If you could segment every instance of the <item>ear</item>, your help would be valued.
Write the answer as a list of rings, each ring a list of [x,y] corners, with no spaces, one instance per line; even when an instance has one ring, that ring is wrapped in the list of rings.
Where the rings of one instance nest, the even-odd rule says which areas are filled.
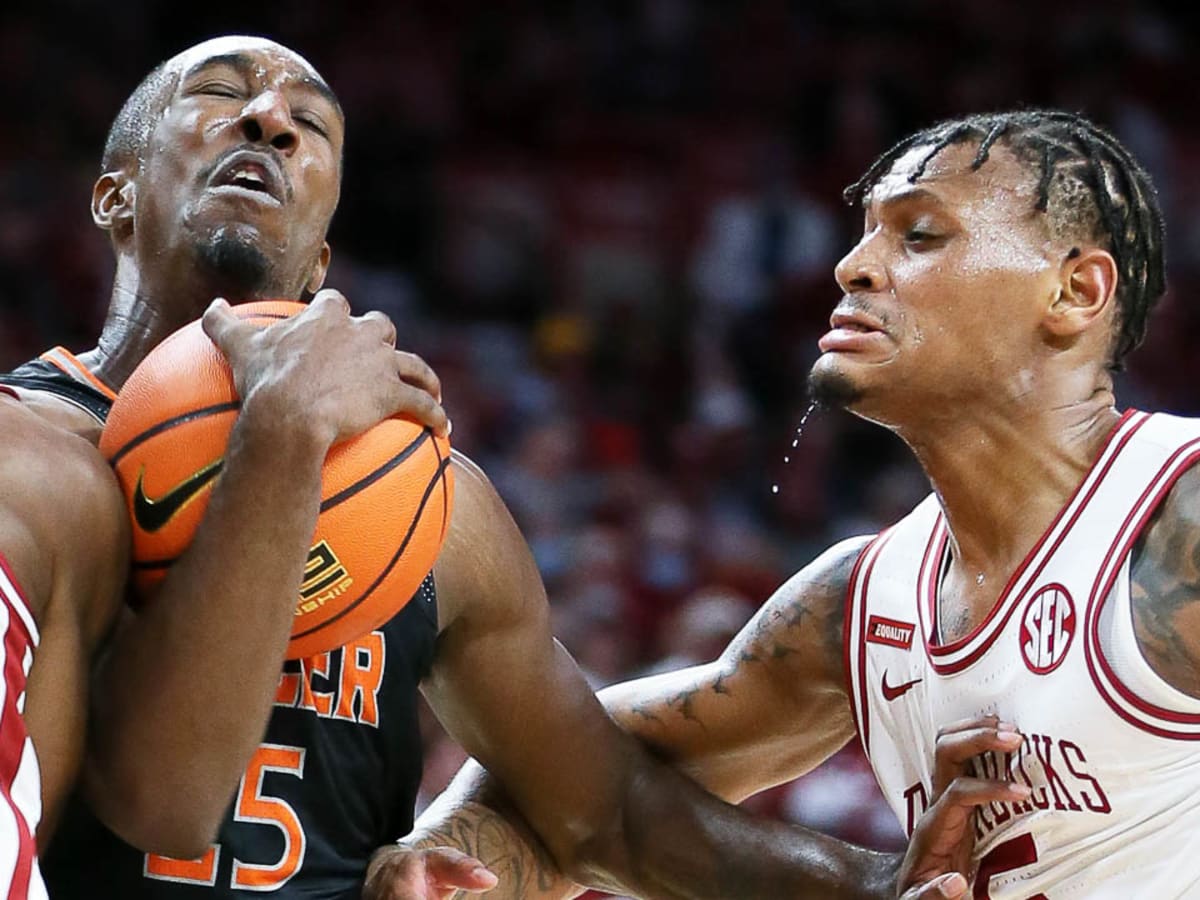
[[[119,170],[102,174],[94,185],[91,206],[93,220],[98,227],[111,233],[115,237],[123,236],[132,230],[137,187],[125,172]]]
[[[1070,338],[1083,333],[1105,318],[1114,298],[1118,275],[1115,260],[1108,251],[1095,247],[1086,249],[1073,248],[1063,260],[1058,288],[1044,318],[1044,325],[1055,337]]]
[[[310,276],[304,287],[309,294],[314,294],[321,288],[324,283],[331,260],[331,249],[328,242],[323,242],[318,259]]]

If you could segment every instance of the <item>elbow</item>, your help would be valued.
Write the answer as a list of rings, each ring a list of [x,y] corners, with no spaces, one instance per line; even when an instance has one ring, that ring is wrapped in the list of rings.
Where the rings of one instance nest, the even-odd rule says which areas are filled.
[[[592,810],[589,815],[571,820],[558,830],[559,839],[544,841],[561,872],[579,884],[599,889],[626,890],[640,882],[633,836],[630,831],[628,816],[629,808],[625,802]]]
[[[182,860],[192,860],[199,859],[209,852],[217,836],[220,822],[194,822],[182,821],[178,818],[167,817],[156,822],[142,822],[136,841],[124,838],[128,842],[143,851]]]
[[[178,810],[139,813],[126,809],[121,815],[99,816],[106,826],[125,842],[142,851],[183,860],[200,859],[211,849],[220,825],[220,818],[192,815],[180,815]]]
[[[569,842],[556,842],[556,846],[548,847],[560,871],[575,883],[593,888],[614,890],[623,888],[631,883],[628,859],[623,840],[608,830],[582,836],[577,840]]]
[[[225,811],[224,806],[216,807],[211,801],[194,798],[188,803],[188,791],[173,791],[169,785],[157,787],[150,784],[151,779],[143,777],[126,780],[119,787],[116,780],[106,780],[105,785],[97,785],[97,779],[90,778],[85,781],[85,796],[96,817],[121,840],[142,851],[185,860],[198,859],[208,852],[218,833]]]

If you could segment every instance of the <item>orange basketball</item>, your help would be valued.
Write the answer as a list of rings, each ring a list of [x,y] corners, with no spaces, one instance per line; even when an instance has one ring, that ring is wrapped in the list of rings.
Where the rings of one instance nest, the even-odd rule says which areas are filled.
[[[382,625],[408,602],[432,567],[445,537],[454,498],[449,442],[412,420],[396,417],[330,449],[323,468],[320,512],[296,609],[287,658],[305,657],[336,648]],[[173,334],[147,356],[130,377],[113,405],[99,447],[116,472],[130,510],[133,536],[132,577],[136,592],[144,601],[189,544],[207,506],[239,408],[230,366],[196,321]],[[303,310],[302,303],[266,301],[234,306],[233,313],[262,327]]]

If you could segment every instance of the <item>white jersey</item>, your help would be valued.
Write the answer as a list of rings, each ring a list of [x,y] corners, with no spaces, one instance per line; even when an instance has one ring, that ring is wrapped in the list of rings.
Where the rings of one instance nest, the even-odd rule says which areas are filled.
[[[993,712],[1026,737],[1018,752],[980,757],[978,774],[1027,784],[1034,792],[1026,803],[983,805],[976,814],[977,899],[1038,900],[1200,897],[1200,703],[1158,678],[1140,653],[1132,625],[1129,550],[1179,475],[1200,458],[1200,421],[1134,412],[1124,416],[1079,488],[1007,583],[990,615],[964,639],[940,645],[937,592],[948,563],[948,528],[934,495],[864,548],[851,579],[846,616],[846,670],[859,733],[885,797],[909,832],[928,802],[938,727]]]
[[[23,718],[26,681],[38,639],[36,623],[4,559],[0,556],[0,655],[3,677],[0,681],[0,900],[44,900],[47,896],[38,864],[34,837],[41,814],[41,787],[39,766]]]

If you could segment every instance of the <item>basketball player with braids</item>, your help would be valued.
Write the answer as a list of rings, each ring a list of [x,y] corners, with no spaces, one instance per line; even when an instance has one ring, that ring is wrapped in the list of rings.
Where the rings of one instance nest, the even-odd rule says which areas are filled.
[[[653,897],[893,896],[898,861],[778,823],[754,820],[658,762],[608,718],[576,666],[551,636],[545,592],[525,541],[482,471],[458,455],[455,507],[442,554],[422,589],[391,622],[336,651],[283,665],[282,654],[317,505],[317,470],[329,443],[401,408],[417,408],[434,428],[445,428],[434,378],[420,362],[393,350],[394,332],[381,317],[348,318],[344,299],[322,291],[307,313],[259,332],[210,298],[295,298],[320,289],[331,255],[325,237],[339,194],[344,122],[334,94],[309,63],[287,48],[260,38],[226,37],[192,47],[158,67],[135,91],[114,124],[92,205],[95,222],[110,234],[118,263],[110,313],[97,349],[78,358],[58,349],[6,379],[32,398],[86,418],[78,430],[90,433],[135,365],[164,337],[205,310],[205,329],[232,361],[244,407],[202,530],[153,603],[119,630],[98,673],[83,808],[64,820],[45,868],[55,898],[197,900],[268,893],[287,898],[357,898],[371,854],[410,830],[421,767],[416,691],[422,689],[451,734],[498,775],[557,863],[575,877]],[[961,797],[906,869],[928,881],[938,874],[937,841],[962,834],[966,804],[1021,795],[1002,781]],[[462,888],[486,889],[496,880],[478,862],[438,849],[420,857]],[[937,897],[935,885],[915,889],[910,896]]]
[[[1163,224],[1152,182],[1114,136],[1076,114],[1032,110],[965,117],[917,132],[886,152],[845,195],[865,216],[862,238],[835,268],[842,293],[809,380],[815,398],[891,429],[911,446],[935,490],[907,516],[880,534],[837,544],[785,583],[717,661],[612,688],[601,696],[616,720],[714,792],[732,801],[802,774],[860,735],[888,802],[908,830],[955,775],[1010,779],[1030,790],[1027,799],[981,805],[972,830],[975,898],[1192,897],[1200,890],[1200,574],[1200,422],[1116,407],[1112,375],[1143,336],[1150,310],[1164,291]],[[502,867],[543,861],[489,808],[476,771],[465,770],[403,845],[380,852],[373,869],[382,884],[421,866],[408,848],[449,841]],[[537,896],[568,897],[573,889],[562,881]],[[994,746],[976,755],[980,727],[990,731]]]

